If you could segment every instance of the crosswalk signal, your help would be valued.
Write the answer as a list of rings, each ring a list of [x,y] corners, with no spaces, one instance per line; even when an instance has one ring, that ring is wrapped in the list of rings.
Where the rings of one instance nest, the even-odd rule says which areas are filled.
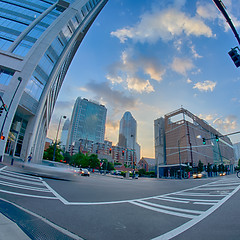
[[[4,108],[3,104],[0,108],[0,116],[1,116],[4,109]]]
[[[1,133],[0,138],[1,140],[5,140],[5,135],[4,137]]]
[[[205,138],[201,139],[203,140],[203,145],[206,145],[206,139]]]
[[[233,61],[236,67],[240,67],[240,54],[236,51],[238,50],[235,50],[240,48],[236,47],[232,49],[228,52],[228,53],[231,58]]]

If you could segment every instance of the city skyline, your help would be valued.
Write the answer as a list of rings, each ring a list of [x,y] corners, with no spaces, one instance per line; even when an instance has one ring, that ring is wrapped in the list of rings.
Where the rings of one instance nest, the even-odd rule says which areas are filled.
[[[73,60],[57,101],[48,136],[54,138],[59,117],[62,114],[70,116],[74,100],[78,96],[96,100],[104,104],[108,110],[106,129],[106,138],[116,144],[118,140],[119,122],[124,112],[129,111],[134,115],[138,122],[138,140],[142,150],[142,157],[154,157],[154,133],[153,128],[154,120],[182,106],[206,121],[223,134],[238,131],[240,115],[239,110],[240,104],[239,91],[240,83],[239,70],[235,66],[228,54],[231,49],[237,45],[237,41],[222,15],[211,0],[197,1],[177,1],[171,0],[162,2],[156,1],[143,1],[133,2],[113,0],[108,2],[100,15],[92,26]],[[239,10],[240,1],[223,0],[227,10],[238,32],[240,27]],[[239,135],[231,137],[232,143],[239,142]]]

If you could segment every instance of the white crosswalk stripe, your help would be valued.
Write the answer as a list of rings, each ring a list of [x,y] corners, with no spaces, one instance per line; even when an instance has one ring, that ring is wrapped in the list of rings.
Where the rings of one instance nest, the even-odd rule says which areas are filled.
[[[239,188],[240,182],[235,180],[227,179],[207,184],[173,193],[157,196],[143,200],[138,200],[130,201],[130,203],[143,208],[153,211],[185,218],[194,218],[200,216],[206,212],[210,209],[216,206],[225,199],[227,199],[235,190]],[[204,211],[202,211],[200,206],[206,206]],[[173,207],[169,205],[171,203],[177,205]],[[153,204],[152,200],[156,201]]]
[[[0,169],[0,192],[14,195],[44,199],[57,199],[50,189],[48,189],[44,183],[41,177],[30,176],[30,175],[25,174],[7,170],[6,167],[4,167]]]

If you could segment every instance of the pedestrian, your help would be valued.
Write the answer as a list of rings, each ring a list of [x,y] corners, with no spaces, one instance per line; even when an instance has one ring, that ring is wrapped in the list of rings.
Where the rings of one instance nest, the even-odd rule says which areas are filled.
[[[28,157],[28,162],[30,163],[32,159],[32,155],[31,157],[32,152]]]

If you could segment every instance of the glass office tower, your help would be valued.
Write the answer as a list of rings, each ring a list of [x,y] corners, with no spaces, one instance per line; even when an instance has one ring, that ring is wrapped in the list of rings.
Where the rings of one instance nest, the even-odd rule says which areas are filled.
[[[120,119],[119,137],[118,146],[120,146],[131,149],[135,149],[134,148],[136,144],[137,134],[137,123],[130,112],[125,112],[121,120]]]
[[[75,141],[79,141],[81,139],[85,139],[89,141],[92,141],[96,143],[104,143],[106,116],[107,110],[105,106],[88,100],[84,98],[83,99],[79,97],[74,104],[74,108],[72,114],[68,135],[67,145],[68,147],[74,143]]]
[[[0,117],[1,136],[0,145],[0,154],[1,158],[5,154],[17,157],[26,160],[28,155],[32,152],[33,161],[40,161],[42,157],[47,130],[58,94],[69,66],[80,44],[91,25],[108,0],[5,0],[1,1],[0,18],[0,104],[5,104],[9,107],[4,110]]]

